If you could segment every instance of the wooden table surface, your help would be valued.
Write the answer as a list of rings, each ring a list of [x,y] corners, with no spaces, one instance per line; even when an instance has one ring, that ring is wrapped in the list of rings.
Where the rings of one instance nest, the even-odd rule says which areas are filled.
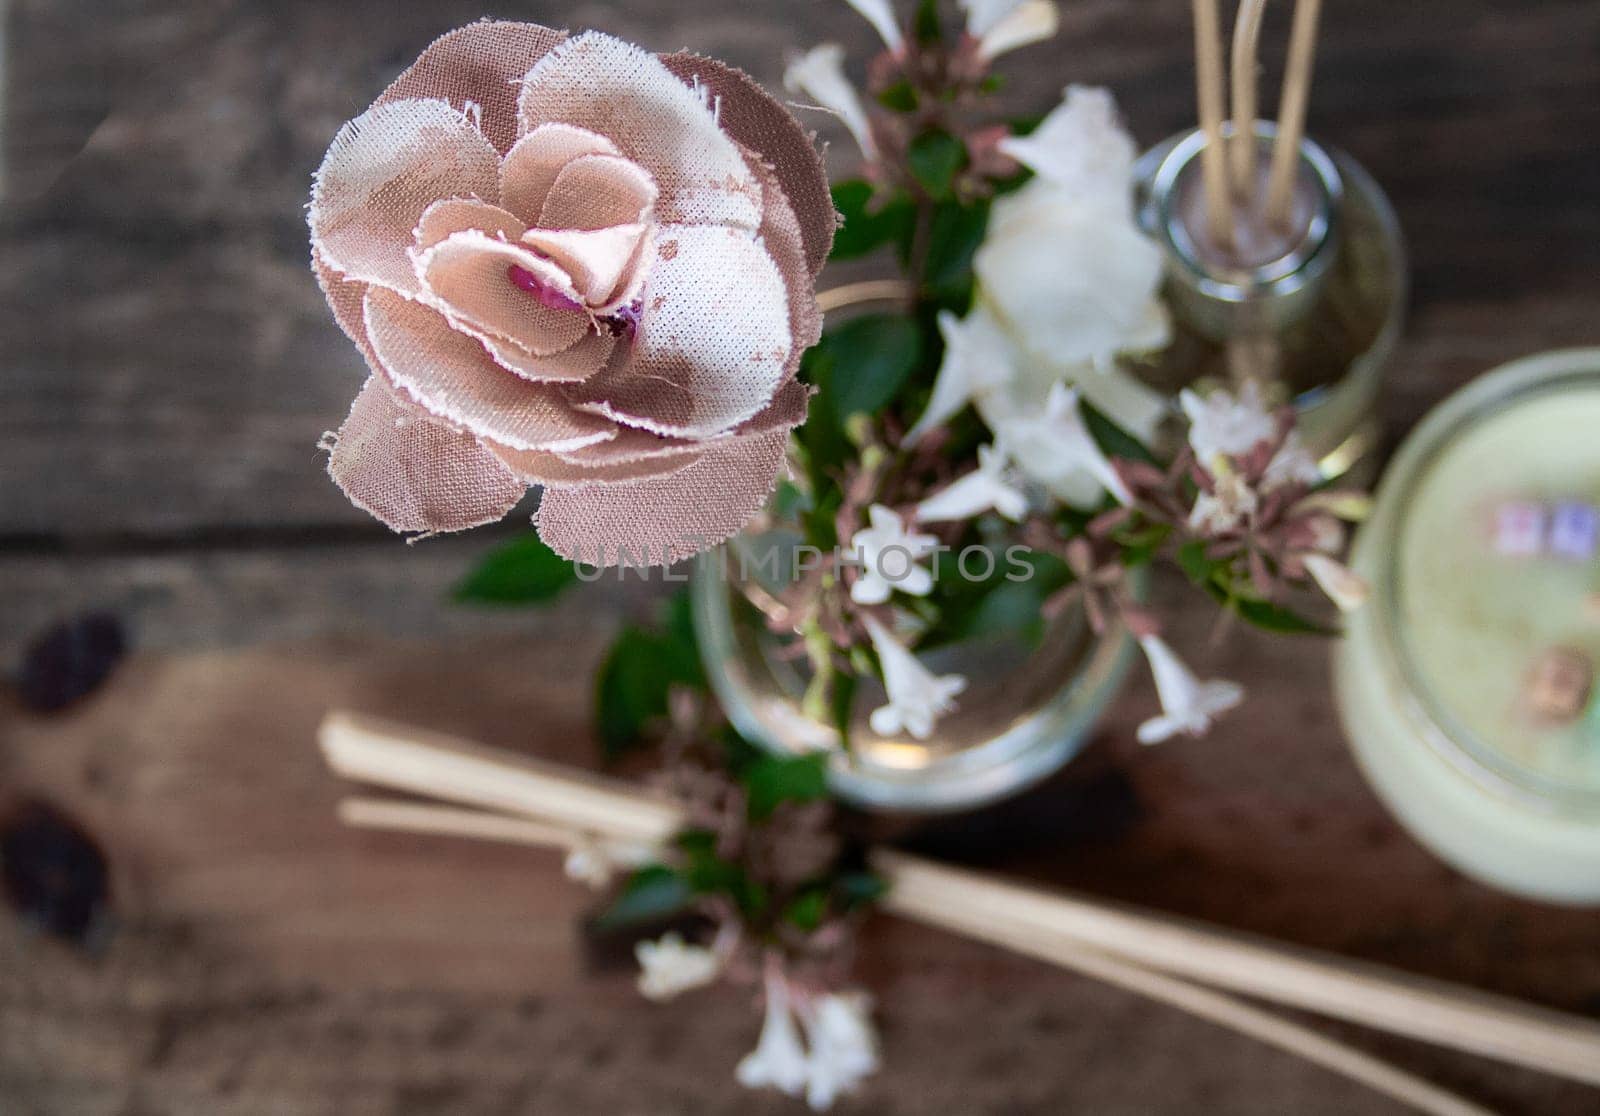
[[[7,787],[56,800],[95,832],[112,858],[119,926],[104,954],[90,959],[0,917],[0,1113],[11,1114],[726,1113],[798,1111],[796,1104],[739,1090],[730,1069],[756,1035],[750,1003],[731,990],[644,1006],[626,968],[578,931],[588,899],[538,852],[342,831],[311,735],[324,709],[345,705],[576,763],[590,758],[589,672],[617,625],[648,607],[653,588],[585,589],[547,613],[481,614],[446,605],[444,591],[496,534],[403,547],[347,505],[323,476],[316,438],[341,417],[363,373],[309,278],[301,204],[327,139],[435,34],[483,13],[483,0],[108,3],[103,0],[1,0],[5,74],[0,119],[0,663],[51,620],[100,606],[128,621],[138,650],[105,687],[74,710],[47,718],[0,698],[0,768]],[[1142,677],[1127,689],[1084,758],[1019,804],[925,832],[922,846],[974,863],[1600,1017],[1600,914],[1521,903],[1465,881],[1414,845],[1376,802],[1345,752],[1327,689],[1325,646],[1265,642],[1244,633],[1211,652],[1206,665],[1250,684],[1251,703],[1207,739],[1142,751],[1130,739],[1153,695]],[[1600,8],[1590,0],[1345,0],[1327,5],[1312,131],[1358,157],[1391,192],[1410,242],[1416,279],[1411,321],[1383,405],[1391,441],[1448,391],[1503,359],[1600,339]],[[1324,1072],[1126,994],[885,917],[867,933],[862,973],[879,998],[888,1066],[843,1113],[1388,1112],[1388,1105]],[[1191,118],[1184,0],[1065,0],[1062,37],[1016,58],[1010,96],[1019,111],[1044,109],[1068,81],[1112,84],[1138,137],[1154,142]],[[775,85],[786,51],[835,37],[863,56],[871,33],[836,0],[627,0],[569,5],[503,2],[494,14],[610,30],[658,48],[716,53]],[[1497,1109],[1546,1113],[1600,1110],[1596,1091],[1347,1028],[1329,1029]],[[1184,612],[1179,638],[1204,640],[1206,617]],[[1268,41],[1282,42],[1286,5],[1277,4]]]

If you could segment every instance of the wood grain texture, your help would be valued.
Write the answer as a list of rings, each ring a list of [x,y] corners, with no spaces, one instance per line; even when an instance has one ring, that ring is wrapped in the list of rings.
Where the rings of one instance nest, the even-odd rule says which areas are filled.
[[[577,600],[550,617],[545,641],[506,636],[408,645],[353,639],[269,649],[136,657],[101,694],[62,719],[4,715],[10,778],[69,806],[112,850],[124,928],[97,965],[0,928],[0,1096],[25,1098],[35,1111],[329,1112],[437,1111],[686,1112],[782,1111],[782,1106],[737,1092],[727,1074],[756,1028],[746,997],[732,990],[658,1009],[636,1001],[627,965],[592,965],[576,925],[589,901],[541,852],[341,830],[332,813],[342,788],[324,772],[312,741],[316,721],[331,706],[365,709],[568,763],[590,760],[586,678],[607,637]],[[1140,752],[1128,741],[1151,696],[1141,682],[1118,705],[1089,756],[1023,804],[1012,833],[967,857],[1010,871],[1585,1012],[1600,988],[1595,916],[1516,903],[1456,878],[1408,842],[1371,798],[1326,720],[1302,717],[1294,739],[1265,739],[1263,729],[1294,710],[1263,691],[1256,711],[1196,746]],[[1180,1112],[1206,1101],[1225,1111],[1386,1111],[1369,1097],[1327,1076],[1148,1003],[941,935],[884,918],[868,934],[861,975],[882,1001],[890,1068],[851,1111]],[[1593,1092],[1506,1068],[1343,1029],[1339,1033],[1499,1108],[1582,1112]],[[1111,769],[1130,780],[1135,811],[1110,840],[1070,816],[1081,783]],[[1289,653],[1243,639],[1213,665],[1262,676],[1273,661],[1286,670],[1285,690],[1308,686],[1324,669],[1322,648],[1305,642]]]
[[[359,358],[329,321],[307,270],[302,204],[327,140],[433,35],[482,14],[481,0],[397,4],[188,0],[106,5],[96,0],[12,0],[5,137],[9,188],[0,222],[0,361],[0,537],[113,532],[168,535],[202,527],[319,528],[364,524],[317,471],[316,437],[341,419],[362,376]],[[1392,415],[1399,430],[1448,389],[1505,357],[1594,337],[1585,313],[1600,283],[1600,148],[1600,8],[1581,0],[1510,5],[1483,0],[1405,4],[1352,0],[1329,7],[1311,111],[1311,133],[1356,155],[1391,193],[1411,243],[1416,279],[1416,320],[1398,360]],[[1136,135],[1151,143],[1193,119],[1186,5],[1176,0],[1073,0],[1058,40],[1017,56],[1008,98],[1018,112],[1040,112],[1068,81],[1111,84]],[[872,32],[840,3],[720,0],[681,7],[642,0],[560,6],[544,1],[501,5],[494,14],[618,32],[655,47],[719,54],[775,87],[785,53],[825,37],[844,40],[859,61],[871,47]],[[1277,4],[1269,21],[1266,89],[1275,89],[1287,8]],[[824,115],[810,114],[833,144],[834,166],[847,168],[851,149]]]
[[[7,0],[0,225],[0,662],[10,663],[40,626],[90,606],[128,617],[141,653],[86,705],[52,720],[0,705],[0,772],[7,787],[56,798],[94,828],[111,852],[123,925],[105,957],[90,962],[0,920],[0,1112],[25,1114],[792,1113],[793,1104],[741,1092],[729,1075],[756,1031],[747,996],[729,990],[659,1008],[639,1004],[628,971],[577,931],[587,901],[539,853],[342,831],[311,734],[326,707],[347,705],[563,760],[589,757],[589,675],[611,631],[648,607],[653,588],[587,590],[542,615],[463,612],[442,598],[490,536],[401,547],[347,505],[323,476],[316,436],[339,421],[361,377],[360,359],[331,323],[307,271],[302,202],[329,136],[436,34],[484,13],[484,1]],[[1460,879],[1409,840],[1367,790],[1341,742],[1327,687],[1326,647],[1239,634],[1214,649],[1206,666],[1250,684],[1251,703],[1207,741],[1151,750],[1130,743],[1154,695],[1138,677],[1081,761],[1021,801],[959,821],[898,831],[919,850],[1600,1016],[1600,915],[1524,904]],[[1600,341],[1600,7],[1587,0],[1345,1],[1327,5],[1310,131],[1360,158],[1392,195],[1411,245],[1416,298],[1384,404],[1391,442],[1447,391],[1498,362],[1544,348]],[[1367,1093],[1170,1011],[991,950],[883,919],[867,936],[863,974],[881,1000],[889,1069],[844,1113],[1386,1112]],[[1112,84],[1136,135],[1152,143],[1192,118],[1187,5],[1183,0],[1069,0],[1060,39],[1017,56],[1008,97],[1018,113],[1042,111],[1069,81]],[[655,47],[720,55],[775,87],[785,52],[829,37],[864,59],[872,32],[835,0],[629,0],[564,4],[494,3],[493,15],[607,29]],[[1341,1028],[1338,1033],[1497,1109],[1545,1113],[1594,1111],[1593,1091]],[[1271,6],[1264,90],[1275,89],[1288,6]],[[1177,639],[1196,647],[1209,635],[1205,609],[1181,609]],[[849,143],[820,117],[835,169],[849,168]]]

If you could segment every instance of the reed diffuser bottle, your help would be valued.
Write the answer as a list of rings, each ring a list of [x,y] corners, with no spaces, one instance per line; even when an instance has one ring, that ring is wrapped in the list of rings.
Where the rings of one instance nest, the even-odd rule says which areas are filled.
[[[1403,244],[1393,211],[1379,187],[1351,157],[1324,149],[1303,134],[1320,2],[1298,0],[1278,123],[1257,119],[1257,59],[1264,0],[1241,0],[1231,51],[1231,119],[1224,119],[1223,65],[1217,0],[1195,0],[1199,127],[1161,142],[1142,156],[1135,171],[1140,219],[1165,256],[1167,303],[1173,315],[1173,343],[1134,372],[1163,393],[1253,384],[1267,402],[1297,408],[1301,435],[1328,479],[1349,474],[1361,479],[1377,441],[1375,406],[1382,375],[1399,333],[1408,282]]]

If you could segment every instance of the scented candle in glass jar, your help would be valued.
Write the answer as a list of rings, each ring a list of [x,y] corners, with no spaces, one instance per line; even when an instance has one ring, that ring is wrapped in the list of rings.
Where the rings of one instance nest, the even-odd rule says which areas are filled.
[[[1475,381],[1436,409],[1406,441],[1380,488],[1374,513],[1358,535],[1352,564],[1373,586],[1371,601],[1355,615],[1336,658],[1335,679],[1341,715],[1358,760],[1382,797],[1419,839],[1469,875],[1509,891],[1549,901],[1600,904],[1600,488],[1600,349],[1550,353],[1513,363]]]

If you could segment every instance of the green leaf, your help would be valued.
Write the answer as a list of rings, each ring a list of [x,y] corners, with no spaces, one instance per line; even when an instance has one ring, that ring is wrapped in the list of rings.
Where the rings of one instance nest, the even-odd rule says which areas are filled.
[[[827,756],[821,752],[801,756],[764,756],[741,773],[748,797],[749,812],[752,818],[759,820],[770,816],[779,804],[786,801],[811,801],[827,797]]]
[[[1040,611],[1047,594],[1032,582],[1007,582],[996,587],[984,595],[977,607],[963,620],[961,636],[971,638],[994,634],[1015,633],[1034,643],[1043,635],[1044,623]]]
[[[828,890],[819,887],[806,890],[789,903],[783,914],[784,919],[803,931],[808,933],[817,929],[821,924],[827,913],[829,902]]]
[[[718,835],[708,830],[690,830],[679,835],[675,842],[684,854],[685,865],[682,874],[690,890],[697,895],[719,894],[729,897],[749,921],[760,917],[767,905],[767,895],[764,889],[752,880],[740,864],[720,858],[717,851]]]
[[[686,587],[674,593],[665,604],[665,635],[675,667],[674,682],[703,689],[707,686],[704,670],[699,655],[699,647],[694,627],[692,597]]]
[[[820,389],[812,398],[806,422],[798,428],[797,435],[805,451],[813,491],[819,494],[819,505],[826,500],[826,494],[837,485],[833,485],[833,474],[849,457],[851,448],[844,430],[844,417],[839,412],[830,389],[834,379],[835,357],[823,344],[811,348],[803,357],[799,373],[801,380]]]
[[[1246,622],[1263,630],[1277,634],[1308,635],[1335,637],[1340,634],[1339,630],[1300,615],[1292,610],[1257,597],[1241,596],[1227,585],[1227,562],[1212,562],[1201,555],[1201,559],[1212,564],[1208,578],[1197,583],[1220,604],[1233,612]],[[1191,542],[1180,548],[1179,558],[1180,566],[1185,563],[1184,551],[1190,551],[1189,563],[1195,561],[1191,548],[1198,544]],[[1189,567],[1185,565],[1185,572],[1189,574]]]
[[[877,99],[882,106],[894,112],[907,113],[914,112],[920,102],[915,88],[908,80],[902,79],[887,87],[878,94]]]
[[[818,385],[841,422],[856,414],[874,415],[893,400],[921,361],[922,335],[915,321],[903,315],[872,314],[853,318],[828,333],[819,345],[828,359],[825,366],[818,364]]]
[[[537,535],[531,532],[490,552],[454,589],[454,598],[461,602],[500,605],[541,603],[552,599],[577,579],[574,563],[555,554]]]
[[[961,205],[954,202],[943,202],[935,208],[930,225],[924,280],[935,297],[952,303],[955,309],[964,311],[970,306],[974,281],[972,266],[973,259],[985,236],[990,216],[990,201],[984,199],[971,205]]]
[[[681,874],[666,866],[657,864],[643,867],[632,874],[615,900],[595,921],[600,929],[611,929],[662,920],[682,912],[693,902],[694,894],[687,881]]]
[[[833,203],[844,220],[836,234],[830,258],[837,261],[860,257],[889,244],[902,244],[909,241],[915,220],[915,204],[904,191],[895,191],[885,198],[869,183],[859,178],[837,182],[832,188]]]
[[[1205,587],[1211,583],[1219,563],[1206,556],[1206,543],[1201,540],[1190,540],[1178,548],[1177,560],[1180,567],[1191,582],[1198,586]]]
[[[1291,610],[1267,601],[1235,598],[1231,606],[1243,620],[1266,631],[1281,634],[1315,635],[1332,637],[1340,634],[1338,630],[1300,615]]]
[[[942,27],[939,15],[938,0],[920,0],[913,21],[913,35],[919,43],[929,45],[938,43],[942,37]]]
[[[1080,400],[1080,408],[1089,432],[1101,450],[1109,457],[1144,463],[1160,467],[1161,463],[1143,443],[1112,420],[1086,400]]]
[[[797,519],[801,513],[808,509],[810,502],[808,494],[790,480],[785,479],[779,481],[771,501],[771,509],[775,518],[782,522],[791,522]]]
[[[686,648],[684,634],[677,632],[658,633],[630,625],[620,633],[601,666],[596,683],[596,722],[604,758],[612,761],[640,741],[650,722],[667,714],[669,693],[673,685],[704,686],[703,674],[691,641]]]
[[[913,176],[931,198],[937,201],[947,199],[952,195],[955,178],[965,166],[967,159],[966,148],[960,139],[941,129],[921,133],[912,141],[907,152],[907,164]]]
[[[839,734],[841,746],[847,751],[850,747],[850,731],[855,695],[858,683],[856,676],[841,672],[834,679],[831,697],[832,722]]]
[[[845,910],[850,910],[866,904],[878,901],[889,891],[888,882],[874,872],[862,870],[842,874],[835,879],[834,887]]]

